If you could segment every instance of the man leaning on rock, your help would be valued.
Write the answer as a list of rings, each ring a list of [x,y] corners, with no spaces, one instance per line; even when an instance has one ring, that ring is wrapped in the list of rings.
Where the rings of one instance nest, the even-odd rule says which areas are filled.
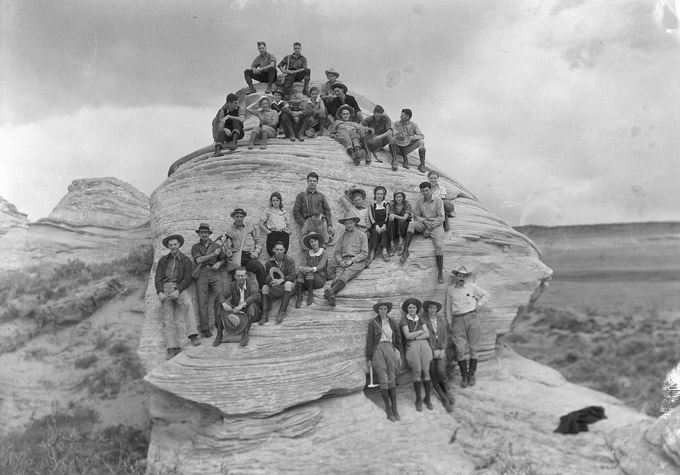
[[[230,215],[235,222],[229,227],[225,233],[226,237],[225,254],[227,258],[228,267],[228,271],[243,266],[250,272],[256,275],[259,289],[265,284],[265,270],[263,265],[258,259],[263,243],[258,231],[259,226],[256,228],[250,223],[243,222],[248,213],[242,208],[235,208]]]
[[[183,322],[186,334],[194,346],[199,345],[198,332],[189,297],[186,291],[192,280],[192,260],[180,251],[180,247],[184,244],[183,236],[176,234],[165,237],[162,242],[164,246],[170,250],[169,254],[163,256],[159,259],[155,276],[155,286],[158,297],[161,303],[160,314],[161,327],[167,350],[167,360],[182,352],[176,333],[176,328],[179,320]]]
[[[192,258],[196,266],[195,270],[196,284],[195,288],[199,314],[200,329],[204,338],[209,338],[213,336],[210,331],[209,318],[209,298],[210,294],[216,295],[223,292],[222,271],[220,270],[224,262],[224,256],[221,242],[211,240],[210,237],[212,231],[207,223],[200,223],[199,228],[195,231],[199,237],[199,242],[193,245],[191,250]]]

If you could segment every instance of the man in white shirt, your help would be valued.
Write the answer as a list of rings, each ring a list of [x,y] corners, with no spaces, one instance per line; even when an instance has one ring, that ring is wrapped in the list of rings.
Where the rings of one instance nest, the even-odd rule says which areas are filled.
[[[454,278],[454,283],[448,287],[446,301],[446,316],[452,327],[452,340],[456,347],[457,359],[462,376],[461,387],[474,386],[476,382],[475,375],[478,359],[478,345],[481,338],[481,326],[475,310],[489,300],[489,294],[473,283],[467,280],[472,274],[463,266],[458,269],[452,271]],[[470,357],[469,371],[465,354],[466,346],[469,347]]]

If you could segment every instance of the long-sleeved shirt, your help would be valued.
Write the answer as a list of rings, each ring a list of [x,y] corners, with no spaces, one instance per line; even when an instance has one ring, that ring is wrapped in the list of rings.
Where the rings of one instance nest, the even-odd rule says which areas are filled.
[[[305,220],[314,215],[323,215],[325,218],[328,224],[332,224],[332,220],[331,211],[323,193],[315,190],[313,192],[308,189],[301,192],[296,196],[293,212],[295,221],[301,226],[304,224]]]
[[[339,97],[335,97],[328,105],[328,113],[334,117],[335,117],[337,110],[343,105],[347,105],[351,106],[354,110],[354,114],[360,114],[361,110],[356,100],[353,96],[349,95],[345,95],[344,103]]]
[[[351,137],[353,133],[354,134],[359,135],[361,131],[365,129],[362,125],[355,122],[338,119],[333,124],[330,130],[329,134],[336,134],[340,132],[344,131],[350,134]]]
[[[276,257],[273,257],[267,261],[265,268],[266,274],[266,284],[271,285],[272,279],[269,273],[271,269],[275,267],[279,269],[284,275],[284,280],[290,282],[294,282],[296,275],[296,264],[294,259],[290,256],[284,255],[282,263],[277,262]]]
[[[440,197],[443,201],[447,196],[447,191],[445,186],[440,185],[437,183],[436,185],[432,185],[431,189],[432,191],[433,196]]]
[[[266,211],[264,216],[262,222],[267,229],[271,231],[278,230],[283,230],[289,233],[289,220],[287,211],[280,209],[276,209],[270,206],[269,206]]]
[[[330,101],[331,100],[335,97],[333,88],[334,88],[337,82],[337,81],[333,82],[327,81],[328,82],[324,83],[320,91],[320,95],[323,99],[324,98],[328,97]]]
[[[208,245],[206,246],[200,241],[192,246],[191,251],[192,258],[195,263],[197,263],[196,259],[207,255],[220,246],[210,239],[208,241]],[[203,262],[203,265],[206,267],[212,266],[220,260],[225,259],[223,254],[219,256],[213,256],[208,260]]]
[[[427,222],[432,225],[432,229],[442,225],[445,218],[443,201],[439,198],[433,196],[427,203],[422,197],[417,201],[413,210],[413,220],[421,222]]]
[[[386,132],[392,127],[392,122],[388,115],[384,114],[382,118],[378,118],[377,116],[370,116],[363,120],[361,123],[363,126],[373,128],[376,135],[380,135]]]
[[[387,318],[387,322],[383,322],[381,317],[378,315],[369,322],[366,341],[366,356],[368,360],[371,360],[380,342],[383,341],[383,336],[386,332],[383,330],[385,327],[385,323],[389,326],[391,333],[390,337],[392,345],[401,353],[402,351],[402,337],[396,322],[388,316]]]
[[[463,286],[458,287],[454,284],[449,286],[447,290],[446,305],[445,304],[447,319],[451,322],[452,317],[458,315],[473,311],[480,305],[484,305],[489,300],[489,294],[478,286],[472,283],[466,282]]]
[[[279,113],[272,109],[266,111],[262,110],[255,111],[254,114],[257,115],[260,120],[261,125],[266,125],[274,128],[278,127],[279,119]]]
[[[218,303],[221,305],[224,301],[229,302],[231,307],[238,306],[241,302],[241,295],[243,295],[243,300],[247,306],[254,303],[256,304],[260,302],[261,298],[257,281],[253,275],[247,275],[247,279],[242,289],[237,282],[233,280],[226,289],[225,294],[218,294],[216,298]]]
[[[219,133],[224,128],[224,124],[222,120],[225,116],[235,117],[243,123],[245,120],[245,110],[241,105],[236,105],[232,108],[229,107],[229,103],[225,103],[223,107],[219,110],[213,120],[212,125],[213,139],[216,140]]]
[[[352,231],[345,231],[335,247],[334,256],[336,263],[341,264],[343,259],[348,257],[353,259],[355,263],[364,261],[368,256],[368,240],[365,232],[364,232],[356,228]]]
[[[445,350],[448,342],[447,337],[447,325],[446,318],[440,314],[436,314],[434,319],[430,319],[428,314],[423,316],[423,322],[425,322],[428,327],[430,336],[429,341],[432,350]]]
[[[393,128],[395,132],[401,132],[403,133],[412,140],[419,139],[424,139],[424,135],[419,128],[417,124],[409,120],[406,122],[398,121],[395,123]]]
[[[306,115],[309,115],[315,117],[326,117],[326,107],[323,101],[319,97],[315,103],[311,98],[305,103],[304,107]]]
[[[318,253],[314,253],[311,249],[307,252],[303,253],[301,266],[305,267],[316,268],[316,272],[319,273],[325,280],[326,274],[326,270],[328,258],[328,254],[325,249],[321,248]]]
[[[177,281],[177,289],[180,293],[191,285],[192,279],[192,268],[193,266],[191,258],[178,251],[176,256],[172,256],[172,252],[159,258],[155,276],[155,286],[157,293],[163,292],[163,284],[166,282]],[[168,275],[170,269],[172,272]],[[174,262],[174,267],[171,266]]]
[[[256,229],[252,224],[244,222],[242,226],[238,227],[235,223],[230,226],[225,233],[227,237],[227,244],[232,252],[238,252],[241,248],[241,242],[243,238],[243,251],[253,252],[258,255],[262,247],[262,241]]]
[[[252,63],[251,68],[256,68],[258,67],[263,68],[267,66],[272,65],[272,63],[275,68],[276,60],[275,56],[267,52],[263,55],[265,56],[259,55],[254,59]]]
[[[293,52],[293,54],[286,55],[278,65],[279,69],[284,68],[290,71],[294,71],[307,68],[307,59],[302,55],[296,56]]]

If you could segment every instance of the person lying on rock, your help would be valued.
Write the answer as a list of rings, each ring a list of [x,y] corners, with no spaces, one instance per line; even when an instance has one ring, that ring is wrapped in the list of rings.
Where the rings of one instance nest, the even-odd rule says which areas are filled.
[[[182,323],[189,339],[194,346],[200,345],[197,327],[192,308],[192,303],[186,290],[192,282],[192,262],[190,258],[182,253],[180,249],[184,242],[183,236],[175,234],[165,237],[162,241],[164,247],[168,248],[170,252],[159,259],[156,270],[155,279],[155,288],[161,304],[160,313],[161,330],[165,343],[167,351],[166,359],[170,359],[182,351],[175,331]]]
[[[335,234],[332,223],[331,210],[323,193],[317,190],[319,175],[315,172],[309,172],[306,178],[307,182],[307,188],[296,195],[293,211],[294,220],[301,226],[301,235],[304,236],[312,232],[320,233],[324,238],[322,245],[327,246]]]
[[[337,222],[344,225],[345,231],[335,246],[334,257],[334,262],[336,266],[335,273],[335,278],[330,288],[325,290],[324,296],[333,308],[336,304],[336,296],[346,285],[348,281],[356,277],[365,267],[365,261],[368,255],[368,240],[365,232],[360,231],[356,228],[356,224],[360,221],[360,217],[353,211],[348,211],[343,218]]]
[[[308,96],[309,92],[308,88],[311,75],[311,70],[307,68],[307,59],[301,53],[302,44],[296,41],[293,45],[294,52],[284,57],[282,61],[277,65],[284,77],[283,85],[284,97],[289,97],[292,93],[294,81],[304,81],[302,94]]]
[[[280,124],[283,130],[284,135],[289,139],[294,142],[296,138],[300,141],[305,141],[305,132],[313,120],[311,116],[303,106],[302,99],[299,95],[293,95],[290,100],[288,106],[282,110],[280,118]]]
[[[269,256],[273,256],[273,249],[276,242],[279,241],[283,242],[286,249],[288,248],[290,239],[290,234],[289,217],[287,211],[283,209],[282,198],[281,194],[277,190],[270,195],[269,204],[263,217],[260,222],[261,228],[267,237],[266,242],[266,249]]]
[[[224,329],[222,326],[221,318],[217,318],[220,313],[220,308],[228,312],[238,313],[243,311],[248,317],[248,322],[241,335],[240,346],[247,346],[249,339],[249,333],[252,322],[261,321],[259,303],[261,299],[257,281],[252,273],[249,273],[245,267],[239,267],[235,270],[234,279],[226,288],[225,291],[217,296],[215,302],[215,310],[217,334],[212,346],[219,346],[222,342]]]
[[[477,368],[479,343],[481,338],[481,326],[476,311],[478,307],[487,303],[489,299],[489,294],[474,283],[468,281],[472,274],[463,266],[451,271],[454,276],[454,283],[448,287],[446,299],[446,314],[452,329],[452,340],[455,345],[457,358],[462,377],[461,387],[474,386],[476,382],[475,373]],[[469,351],[469,371],[466,357],[466,346]]]
[[[391,302],[380,301],[374,305],[373,309],[378,315],[369,322],[366,341],[366,353],[367,363],[377,377],[380,387],[380,392],[385,405],[387,417],[392,422],[400,420],[397,406],[396,383],[396,377],[402,361],[402,343],[401,332],[397,324],[388,314],[393,306]]]
[[[248,213],[242,208],[235,208],[230,215],[235,222],[230,226],[225,233],[226,238],[224,248],[229,272],[233,272],[233,269],[243,266],[255,275],[260,289],[265,283],[265,270],[263,265],[258,259],[262,246],[262,241],[256,228],[250,223],[243,222]]]
[[[279,114],[275,110],[271,109],[271,99],[267,96],[262,96],[259,100],[246,108],[248,110],[258,117],[259,123],[251,132],[249,140],[248,148],[253,150],[255,140],[261,137],[261,149],[266,149],[268,138],[276,138],[277,134],[277,127],[279,120]]]
[[[421,302],[417,299],[413,298],[409,298],[402,303],[402,309],[405,313],[399,324],[403,334],[406,360],[412,372],[414,381],[414,389],[416,397],[415,405],[418,412],[422,412],[421,385],[425,387],[425,397],[424,401],[428,409],[432,410],[431,397],[431,384],[429,370],[430,363],[432,359],[432,351],[429,344],[428,339],[430,337],[428,328],[418,316],[422,306]]]
[[[426,173],[425,164],[426,150],[425,146],[424,135],[419,128],[417,124],[411,121],[412,115],[411,109],[406,108],[402,110],[399,121],[394,124],[395,141],[403,158],[403,167],[409,169],[408,154],[418,148],[420,163],[418,170],[423,173]]]
[[[210,239],[212,231],[207,223],[201,223],[195,232],[199,237],[199,242],[193,245],[191,249],[192,258],[196,266],[194,275],[195,281],[195,290],[198,308],[200,327],[203,337],[208,338],[212,337],[209,324],[209,300],[210,294],[216,295],[224,292],[221,267],[224,263],[225,255],[220,241],[214,241]]]
[[[237,140],[244,138],[244,133],[243,124],[245,120],[245,109],[238,104],[238,95],[231,93],[226,96],[226,102],[222,108],[218,111],[212,123],[213,138],[215,142],[214,146],[215,150],[214,156],[221,156],[222,150],[225,146],[232,151],[237,149]]]
[[[393,199],[390,205],[390,211],[387,225],[390,242],[390,257],[397,253],[400,257],[403,251],[401,241],[405,240],[412,213],[411,205],[406,199],[404,191],[396,191],[393,195]]]
[[[363,232],[367,233],[367,238],[370,234],[370,230],[369,209],[365,206],[366,192],[362,189],[357,187],[353,187],[344,191],[344,196],[340,196],[340,201],[347,211],[351,211],[357,215],[360,219],[356,226],[356,228]]]
[[[391,164],[393,172],[397,170],[397,147],[394,142],[393,133],[392,122],[381,105],[376,105],[374,109],[373,114],[362,121],[362,125],[369,127],[365,139],[368,150],[375,156],[378,163],[383,161],[375,154],[387,145],[393,160]]]
[[[387,224],[388,216],[390,213],[390,204],[385,198],[387,191],[385,187],[379,186],[374,188],[374,202],[369,205],[368,212],[370,235],[369,246],[370,252],[368,260],[370,262],[374,259],[375,255],[379,249],[382,249],[382,256],[385,262],[390,261],[389,252],[390,241],[388,237]]]
[[[328,260],[328,254],[323,247],[323,235],[314,232],[303,236],[303,246],[309,250],[303,251],[302,258],[296,277],[297,295],[295,305],[296,308],[300,308],[303,296],[303,289],[307,289],[307,307],[313,303],[313,289],[324,288],[326,281],[326,271]]]
[[[443,226],[445,232],[450,230],[449,218],[454,218],[455,216],[454,205],[452,201],[455,198],[447,198],[447,191],[445,186],[438,184],[439,174],[435,171],[430,171],[428,174],[428,179],[431,185],[433,196],[440,198],[443,201],[445,214],[445,218]]]
[[[323,100],[319,96],[319,89],[315,86],[310,89],[310,98],[304,105],[306,113],[310,118],[309,126],[306,130],[306,134],[312,138],[314,138],[323,135],[324,128],[328,126],[328,122],[326,107]]]
[[[361,139],[368,128],[350,120],[353,110],[351,106],[347,105],[343,105],[337,110],[336,119],[330,129],[329,136],[337,141],[345,148],[347,153],[353,161],[356,166],[360,165],[362,159],[365,159],[367,166],[372,161],[371,157],[367,156],[361,144]]]
[[[353,96],[347,94],[348,89],[346,85],[340,81],[336,81],[333,86],[333,90],[335,97],[327,104],[327,110],[332,117],[336,117],[338,109],[344,105],[349,105],[352,109],[352,114],[350,120],[359,123],[364,119],[360,108],[356,100]]]
[[[436,301],[427,301],[423,302],[423,321],[427,326],[430,337],[429,341],[433,356],[429,369],[431,380],[436,393],[440,398],[447,412],[453,412],[454,399],[453,395],[449,390],[446,384],[447,380],[446,371],[446,348],[448,343],[447,324],[446,318],[438,313],[442,309],[442,305]]]
[[[413,209],[413,218],[410,223],[408,228],[403,252],[401,258],[401,264],[405,263],[410,254],[409,247],[415,233],[421,233],[425,237],[430,238],[434,241],[438,280],[439,283],[444,283],[443,272],[443,245],[444,231],[442,226],[444,221],[444,209],[442,199],[433,196],[430,182],[422,182],[419,186],[421,197],[416,203]]]
[[[283,242],[279,241],[274,245],[274,254],[266,264],[265,268],[266,276],[265,284],[262,288],[262,317],[259,324],[262,325],[269,320],[268,316],[272,303],[275,299],[282,298],[282,302],[276,317],[276,324],[280,324],[286,316],[287,308],[291,297],[297,271],[295,260],[290,256],[286,254],[286,249]]]
[[[323,85],[320,91],[320,99],[326,104],[326,109],[336,96],[335,97],[334,87],[340,75],[334,68],[331,68],[327,70],[326,69],[325,74],[327,78],[327,82],[323,84]]]
[[[258,41],[257,44],[259,54],[253,61],[250,68],[244,71],[244,75],[248,88],[247,94],[257,93],[253,85],[253,79],[262,82],[267,82],[267,86],[266,93],[272,93],[272,86],[275,82],[277,78],[276,64],[276,60],[275,56],[267,52],[266,43],[263,41]]]

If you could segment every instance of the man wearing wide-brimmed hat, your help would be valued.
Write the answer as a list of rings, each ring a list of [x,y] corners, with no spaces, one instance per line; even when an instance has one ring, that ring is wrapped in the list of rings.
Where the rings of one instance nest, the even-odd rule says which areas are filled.
[[[220,240],[212,241],[209,236],[213,233],[208,223],[201,223],[195,231],[200,240],[192,246],[191,253],[195,266],[194,276],[196,280],[195,289],[199,315],[200,329],[204,338],[212,337],[209,322],[209,303],[210,295],[216,295],[223,292],[223,280],[221,268],[225,258]]]
[[[329,136],[337,141],[345,148],[348,155],[352,158],[355,165],[360,165],[361,160],[365,158],[367,166],[372,161],[371,157],[367,155],[361,143],[361,138],[365,135],[367,128],[356,122],[351,121],[351,116],[354,110],[351,106],[344,104],[339,107],[335,115],[336,119],[329,131]]]
[[[341,106],[346,105],[351,106],[353,113],[349,120],[359,123],[364,119],[360,108],[354,96],[347,94],[348,88],[345,84],[337,80],[333,86],[333,90],[335,97],[328,104],[327,111],[332,117],[336,117],[336,114]]]
[[[327,104],[335,98],[334,87],[335,84],[340,75],[341,74],[332,67],[327,70],[325,70],[325,74],[328,80],[322,87],[320,93],[320,98]]]
[[[394,172],[398,169],[397,162],[397,148],[394,142],[392,121],[389,116],[385,113],[384,108],[379,104],[374,107],[373,115],[368,117],[362,121],[362,125],[368,128],[365,140],[369,152],[375,155],[378,162],[383,162],[375,154],[385,146],[388,146],[392,159],[391,167]]]
[[[262,289],[262,317],[259,322],[261,325],[268,321],[268,316],[273,300],[279,298],[283,298],[276,318],[276,323],[280,324],[286,316],[287,307],[293,292],[296,273],[296,264],[294,259],[286,253],[287,251],[283,242],[277,241],[273,248],[274,255],[267,262],[265,266],[266,277],[265,284]]]
[[[166,236],[162,241],[163,245],[170,250],[169,254],[162,256],[158,262],[155,277],[155,286],[158,297],[161,302],[160,317],[163,337],[167,348],[167,360],[182,352],[176,333],[176,329],[180,320],[184,325],[185,332],[193,345],[199,345],[198,333],[190,299],[186,291],[192,280],[192,260],[180,251],[180,247],[184,244],[184,237],[178,234]]]
[[[258,229],[251,224],[244,221],[247,213],[243,208],[237,207],[230,214],[234,221],[225,233],[227,239],[225,244],[227,261],[228,266],[227,269],[230,273],[238,267],[243,266],[255,275],[260,288],[265,284],[265,271],[264,267],[258,258],[263,245],[263,241],[259,234]]]
[[[244,76],[248,86],[248,95],[257,92],[253,85],[252,80],[254,79],[260,82],[267,82],[267,87],[266,92],[269,93],[272,91],[272,86],[275,82],[277,78],[276,64],[276,60],[275,56],[267,52],[266,42],[258,40],[257,45],[259,54],[254,60],[250,68],[244,71]]]
[[[350,210],[338,222],[345,226],[345,231],[339,240],[335,247],[334,258],[337,267],[335,271],[335,278],[330,288],[325,291],[324,296],[333,308],[336,304],[336,296],[345,286],[347,282],[357,276],[365,268],[365,261],[368,255],[368,240],[365,233],[355,228],[360,219],[355,212]]]
[[[457,360],[462,376],[461,387],[474,386],[476,382],[475,374],[478,360],[478,345],[481,338],[481,326],[476,311],[478,307],[489,301],[489,294],[474,283],[469,282],[470,272],[463,266],[452,271],[454,278],[454,283],[448,287],[446,301],[446,315],[451,324],[453,333],[452,340],[456,347]],[[469,348],[470,357],[469,368],[466,358],[466,347]]]
[[[373,309],[378,315],[369,322],[366,343],[366,355],[368,367],[372,367],[378,378],[382,398],[385,404],[387,418],[393,422],[400,419],[397,407],[396,390],[396,377],[401,363],[402,343],[401,332],[396,322],[388,316],[393,306],[391,302],[385,301],[380,301],[373,305]]]
[[[437,301],[427,300],[423,302],[423,308],[424,312],[422,320],[427,325],[430,336],[429,341],[433,356],[429,369],[431,380],[436,393],[440,398],[447,412],[453,412],[454,399],[453,395],[446,385],[447,380],[446,371],[446,350],[448,342],[447,321],[445,317],[439,313],[443,306]]]
[[[394,125],[395,141],[403,157],[403,167],[409,169],[408,154],[417,148],[418,149],[420,162],[418,169],[421,173],[426,173],[425,164],[426,150],[425,146],[424,135],[419,128],[417,124],[411,121],[413,113],[410,109],[404,108],[401,113],[400,118]]]
[[[237,314],[244,313],[248,318],[241,334],[240,345],[247,346],[249,339],[249,333],[252,323],[261,319],[259,304],[261,298],[257,282],[252,274],[248,273],[245,267],[240,267],[235,270],[234,279],[226,289],[224,293],[217,296],[215,303],[215,309],[217,332],[217,336],[212,346],[218,346],[222,343],[223,337],[223,333],[226,329],[229,334],[230,324],[224,321],[224,317],[218,319],[218,315],[224,316],[224,312]],[[233,328],[231,333],[234,333]]]

